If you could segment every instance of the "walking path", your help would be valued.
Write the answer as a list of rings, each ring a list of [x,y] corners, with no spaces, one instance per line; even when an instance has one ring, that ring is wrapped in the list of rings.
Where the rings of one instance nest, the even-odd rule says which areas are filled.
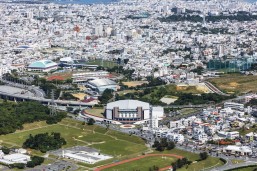
[[[105,169],[119,165],[130,162],[142,159],[148,157],[158,156],[162,156],[173,157],[181,159],[184,157],[182,156],[181,156],[173,154],[148,154],[144,155],[137,157],[125,160],[118,162],[103,166],[97,168],[93,171],[101,171]],[[172,166],[167,166],[167,167],[160,169],[162,171],[170,168]]]

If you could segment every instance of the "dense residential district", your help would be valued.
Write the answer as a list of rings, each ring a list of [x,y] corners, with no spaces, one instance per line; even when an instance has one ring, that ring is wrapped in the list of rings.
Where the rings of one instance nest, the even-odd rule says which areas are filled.
[[[249,2],[238,0],[128,0],[91,4],[73,1],[7,0],[0,0],[0,7],[0,170],[53,171],[83,171],[87,170],[102,171],[204,171],[242,170],[247,171],[257,170],[257,19],[257,2]]]

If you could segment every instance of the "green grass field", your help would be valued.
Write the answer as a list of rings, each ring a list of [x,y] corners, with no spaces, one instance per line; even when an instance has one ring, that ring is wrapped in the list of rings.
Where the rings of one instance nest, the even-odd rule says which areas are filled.
[[[234,164],[243,163],[244,161],[243,160],[233,159],[230,161]]]
[[[77,163],[82,167],[93,167],[110,163],[119,160],[119,161],[135,157],[142,155],[142,153],[148,151],[143,140],[135,136],[130,136],[126,134],[111,130],[107,130],[106,128],[95,125],[91,126],[83,125],[82,122],[69,119],[63,119],[59,124],[48,125],[44,122],[37,122],[30,124],[24,125],[24,130],[19,130],[14,133],[0,136],[0,145],[5,145],[9,147],[21,147],[26,138],[31,134],[36,135],[34,134],[49,132],[60,132],[62,137],[66,138],[67,144],[63,147],[70,147],[78,145],[82,145],[92,147],[98,149],[103,153],[108,154],[114,156],[114,158],[104,161],[97,163],[93,165],[82,163]],[[143,170],[148,169],[154,165],[161,167],[169,166],[175,159],[169,158],[154,157],[152,158],[147,158],[137,161],[129,163],[129,168],[133,170],[133,168]],[[197,163],[191,164],[187,169],[186,167],[179,170],[185,171],[188,170],[198,170],[209,167],[222,165],[222,162],[217,158],[210,157],[206,160]],[[200,155],[176,149],[169,151],[165,151],[162,153],[166,153],[177,154],[186,157],[192,161],[198,160]],[[31,153],[34,155],[38,155],[42,156],[44,154],[36,150],[32,150]],[[118,169],[126,168],[127,171],[128,165],[126,164],[123,165],[117,166],[117,170]],[[46,161],[46,163],[50,163],[52,161]],[[153,153],[161,153],[156,151]]]
[[[220,76],[222,77],[209,79],[209,81],[219,88],[221,90],[228,93],[233,94],[233,93],[237,94],[241,94],[246,93],[251,91],[253,92],[257,92],[257,76],[249,75],[249,76],[238,74],[234,73],[236,74],[227,74]]]
[[[101,59],[97,59],[95,60],[90,60],[86,62],[86,64],[91,65],[97,65],[102,66],[108,68],[113,68],[114,66],[118,66],[116,62],[114,61],[105,61],[104,59],[103,63]]]
[[[103,117],[104,111],[104,109],[102,108],[95,108],[91,109],[86,109],[85,112],[87,112],[89,114],[99,117]]]
[[[18,131],[14,133],[0,136],[0,143],[8,146],[9,147],[21,147],[24,141],[28,138],[30,134],[34,135],[39,133],[54,132],[60,132],[62,137],[64,137],[67,143],[64,147],[70,147],[78,145],[82,145],[94,147],[100,150],[104,153],[117,156],[124,156],[145,151],[148,148],[144,145],[144,141],[139,138],[135,136],[131,136],[111,130],[107,130],[104,128],[95,125],[91,126],[86,125],[82,125],[82,122],[72,120],[68,119],[64,119],[63,121],[57,124],[51,125],[46,125],[40,122],[37,122],[26,126],[26,129]]]
[[[163,168],[171,165],[171,163],[177,160],[176,158],[168,157],[148,157],[138,160],[126,163],[113,167],[106,169],[103,170],[106,171],[125,171],[123,170],[129,171],[133,171],[137,170],[144,171],[148,171],[150,167],[157,166],[160,168]]]
[[[207,159],[196,163],[193,163],[187,167],[188,166],[181,167],[183,168],[178,169],[178,171],[196,171],[200,170],[204,168],[207,168],[215,166],[220,166],[224,164],[224,163],[217,158],[211,157],[209,156]],[[161,153],[167,153],[168,153],[180,155],[185,157],[189,159],[187,160],[194,161],[199,159],[199,154],[189,152],[178,149],[174,149],[170,151],[165,151]],[[159,153],[161,152],[153,152],[155,153]]]

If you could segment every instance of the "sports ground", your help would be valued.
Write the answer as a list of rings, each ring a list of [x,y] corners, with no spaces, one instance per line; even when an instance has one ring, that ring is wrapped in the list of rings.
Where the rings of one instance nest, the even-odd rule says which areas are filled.
[[[103,171],[101,170],[108,171],[114,170],[117,171],[121,171],[125,168],[127,168],[129,170],[138,170],[136,169],[142,170],[146,170],[150,167],[152,167],[150,165],[154,166],[154,165],[163,167],[158,170],[165,170],[169,168],[171,168],[170,164],[176,160],[176,159],[183,158],[183,157],[178,155],[172,154],[146,154],[148,155],[144,155],[137,157],[125,160],[100,167],[95,169],[95,171]]]
[[[62,137],[68,142],[63,148],[81,145],[82,146],[87,146],[95,148],[101,151],[101,153],[107,154],[113,156],[113,158],[108,160],[99,162],[95,164],[88,164],[77,162],[82,170],[95,168],[100,169],[99,166],[104,166],[103,170],[107,171],[116,170],[127,170],[128,167],[133,169],[147,170],[151,167],[156,166],[163,168],[170,167],[171,163],[178,159],[176,158],[186,157],[192,161],[198,160],[200,155],[176,149],[169,151],[165,151],[161,153],[156,151],[153,151],[146,147],[144,141],[138,137],[122,133],[102,127],[96,126],[98,125],[89,126],[81,122],[70,119],[64,119],[57,124],[49,125],[42,121],[24,125],[22,130],[19,130],[14,133],[0,136],[0,145],[11,147],[21,147],[24,141],[28,138],[30,134],[34,135],[39,133],[54,132],[60,132]],[[200,170],[207,167],[218,166],[224,164],[217,158],[209,157],[207,160],[192,164],[187,168],[180,169],[181,171],[186,170]],[[39,155],[43,156],[44,154],[38,151],[31,150],[31,153],[35,155]]]

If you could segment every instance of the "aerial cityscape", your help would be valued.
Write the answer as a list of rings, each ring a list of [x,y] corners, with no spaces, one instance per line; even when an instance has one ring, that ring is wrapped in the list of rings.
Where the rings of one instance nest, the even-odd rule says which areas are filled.
[[[0,0],[0,171],[30,171],[177,171],[257,171],[257,1],[252,0],[82,0]]]

